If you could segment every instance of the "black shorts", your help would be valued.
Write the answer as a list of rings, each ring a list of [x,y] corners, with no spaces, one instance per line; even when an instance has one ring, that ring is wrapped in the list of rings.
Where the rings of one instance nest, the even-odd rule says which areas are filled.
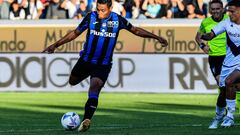
[[[83,61],[82,59],[78,59],[77,63],[75,65],[72,70],[71,75],[79,78],[81,81],[85,79],[90,76],[90,78],[96,77],[101,79],[103,82],[104,83],[105,83],[111,70],[112,65],[98,65]]]
[[[225,55],[221,56],[209,56],[209,58],[208,58],[211,71],[214,77],[216,78],[216,76],[220,75],[222,67],[223,62],[225,58]]]

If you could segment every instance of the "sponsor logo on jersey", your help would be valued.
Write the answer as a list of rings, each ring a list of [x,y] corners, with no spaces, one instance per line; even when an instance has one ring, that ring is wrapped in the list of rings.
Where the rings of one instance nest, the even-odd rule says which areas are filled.
[[[228,32],[229,36],[238,37],[240,37],[240,33],[236,33]]]
[[[104,30],[103,30],[100,32],[95,30],[91,30],[90,33],[91,34],[93,34],[98,36],[109,37],[116,37],[116,33],[113,33],[107,32]]]

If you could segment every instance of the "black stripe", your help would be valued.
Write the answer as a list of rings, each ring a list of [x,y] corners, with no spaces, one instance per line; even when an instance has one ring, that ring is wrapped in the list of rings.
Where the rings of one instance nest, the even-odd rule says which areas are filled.
[[[94,56],[96,49],[99,37],[100,36],[95,35],[94,36],[91,47],[90,53],[88,59],[89,62],[91,62],[91,61]],[[97,17],[96,19],[97,20],[95,21],[100,23],[95,24],[95,26],[94,30],[98,32],[100,32],[100,31],[102,24],[101,20]]]
[[[230,48],[232,52],[232,53],[235,57],[240,54],[240,46],[238,47],[232,42],[228,34],[229,33],[226,33],[227,39],[227,44]]]
[[[116,39],[114,43],[115,46],[118,38],[120,27],[122,24],[120,24],[121,22],[120,17],[122,16],[118,16],[118,20],[119,24],[118,26],[118,30],[116,34],[116,38],[115,36]],[[112,52],[110,56],[109,65],[112,60],[113,54],[114,52],[114,48],[116,47],[113,47],[112,50]]]
[[[88,22],[89,22],[88,26],[88,30],[87,31],[85,44],[83,49],[83,53],[81,57],[79,58],[82,59],[85,57],[87,51],[89,38],[90,36],[90,27],[91,17],[91,13],[88,18]]]
[[[85,45],[83,49],[83,53],[81,57],[82,60],[85,56],[87,51],[89,38],[90,34],[90,27],[87,32],[86,38],[87,36],[86,40]]]
[[[110,37],[106,37],[104,40],[103,45],[101,52],[101,55],[99,56],[98,63],[97,64],[101,65],[102,64],[104,59],[106,55],[107,50],[109,45]],[[113,28],[114,27],[107,27],[107,32],[111,32],[112,34]],[[107,21],[112,21],[112,16],[111,18]]]

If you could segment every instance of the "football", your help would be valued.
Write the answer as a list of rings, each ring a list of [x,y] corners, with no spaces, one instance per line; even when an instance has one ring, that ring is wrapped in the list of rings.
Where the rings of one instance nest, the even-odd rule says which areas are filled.
[[[64,129],[67,130],[75,130],[80,126],[80,122],[81,122],[80,118],[78,114],[74,112],[68,112],[64,114],[61,119],[61,123]]]

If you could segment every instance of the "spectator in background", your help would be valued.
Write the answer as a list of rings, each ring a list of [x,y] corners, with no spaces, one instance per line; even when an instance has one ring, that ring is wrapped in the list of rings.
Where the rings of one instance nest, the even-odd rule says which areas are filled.
[[[119,4],[120,4],[122,5],[126,2],[131,0],[116,0]]]
[[[123,6],[126,11],[126,15],[125,18],[132,18],[133,14],[132,14],[134,6],[135,8],[135,4],[134,0],[128,0],[124,2]]]
[[[191,3],[195,7],[195,11],[193,11],[197,14],[204,14],[206,18],[207,14],[208,10],[207,12],[208,8],[207,10],[207,4],[203,2],[205,1],[201,0],[183,0],[184,5],[186,6]]]
[[[96,2],[94,1],[96,0],[87,0],[87,8],[90,12],[91,11],[93,7],[92,8],[92,3]]]
[[[61,8],[61,4],[62,4],[64,0],[51,0],[48,7],[46,18],[49,19],[67,19],[67,13],[65,9],[63,8]]]
[[[89,11],[96,11],[96,1],[98,0],[92,0],[92,3],[88,3],[88,7],[87,5]]]
[[[134,0],[134,3],[135,5],[132,10],[132,19],[137,19],[139,15],[141,10],[140,5],[141,0]]]
[[[9,13],[10,5],[13,1],[14,0],[0,0],[0,19],[9,19]]]
[[[168,6],[169,0],[156,0],[157,5],[158,4],[160,4],[161,7],[160,10],[157,15],[157,18],[167,18],[167,12],[168,8],[167,10]]]
[[[27,1],[26,1],[24,6],[25,10],[25,13],[27,17],[27,19],[39,19],[39,18],[41,15],[42,14],[43,6],[40,0],[29,0]]]
[[[193,4],[191,3],[190,2],[187,6],[188,15],[187,18],[192,19],[198,19],[196,18],[201,19],[205,18],[206,17],[202,14],[195,13],[195,8]]]
[[[43,6],[43,8],[42,13],[40,17],[41,19],[45,19],[47,14],[48,8],[51,1],[52,0],[40,0]]]
[[[147,11],[143,14],[148,18],[156,18],[158,13],[159,12],[161,7],[159,3],[158,5],[155,1],[156,0],[145,0],[142,6],[142,9]]]
[[[77,11],[79,8],[79,2],[76,0],[64,0],[64,1],[61,5],[61,7],[67,10],[68,10],[68,14],[69,18],[73,18],[77,15]]]
[[[167,13],[167,18],[182,18],[186,17],[183,12],[184,12],[185,8],[184,3],[183,4],[182,0],[170,0],[170,2]]]
[[[122,5],[118,2],[117,2],[114,0],[112,0],[112,12],[114,12],[124,17],[126,16],[126,11]]]
[[[27,0],[18,0],[19,7],[24,9],[25,10],[24,6],[25,7],[27,3]],[[25,11],[25,13],[26,13],[26,12]]]
[[[21,8],[20,8],[18,3],[19,2],[15,1],[10,5],[10,14],[9,19],[12,20],[21,20],[25,19],[25,11]]]
[[[77,11],[77,15],[73,18],[77,19],[81,19],[87,15],[88,11],[87,6],[84,0],[80,0],[80,6],[78,10]]]

